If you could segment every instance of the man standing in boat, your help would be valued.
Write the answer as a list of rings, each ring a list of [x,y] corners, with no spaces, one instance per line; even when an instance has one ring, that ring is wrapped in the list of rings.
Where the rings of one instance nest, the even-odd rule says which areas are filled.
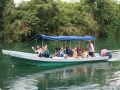
[[[88,51],[90,56],[94,57],[94,52],[95,52],[93,43],[89,40],[87,46]]]

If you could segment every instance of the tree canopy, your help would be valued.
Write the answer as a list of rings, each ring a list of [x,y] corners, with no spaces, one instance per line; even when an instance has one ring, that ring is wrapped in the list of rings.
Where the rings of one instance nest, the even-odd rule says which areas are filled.
[[[109,37],[117,35],[120,35],[120,4],[119,4],[113,0],[80,0],[80,2],[65,2],[58,0],[32,0],[28,2],[22,2],[17,6],[16,7],[12,0],[0,0],[0,39],[11,42],[16,41],[22,41],[36,34],[58,35],[91,35],[99,37]]]

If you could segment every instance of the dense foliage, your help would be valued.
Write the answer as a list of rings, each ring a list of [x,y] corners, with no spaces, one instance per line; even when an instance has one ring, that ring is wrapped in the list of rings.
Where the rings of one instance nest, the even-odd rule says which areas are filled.
[[[61,0],[32,0],[28,2],[23,2],[21,3],[17,6],[14,5],[13,0],[0,0],[0,38],[3,40],[10,41],[8,42],[17,41],[22,41],[34,35],[40,33],[38,34],[58,35],[91,35],[101,37],[105,36],[109,37],[111,36],[120,35],[120,4],[119,4],[113,0],[80,0],[80,2],[69,3],[60,1]]]

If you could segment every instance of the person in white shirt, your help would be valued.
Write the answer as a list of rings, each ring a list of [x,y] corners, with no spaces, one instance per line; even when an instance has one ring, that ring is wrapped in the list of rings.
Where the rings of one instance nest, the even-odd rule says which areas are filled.
[[[94,48],[93,43],[89,40],[87,47],[88,51],[90,56],[94,57],[94,52],[95,52]]]

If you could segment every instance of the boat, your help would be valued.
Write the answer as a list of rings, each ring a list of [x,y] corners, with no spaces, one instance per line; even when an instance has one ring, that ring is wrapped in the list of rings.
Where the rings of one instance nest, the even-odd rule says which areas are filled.
[[[10,56],[10,60],[14,63],[12,64],[19,65],[25,64],[30,65],[45,66],[54,66],[69,65],[84,63],[102,62],[104,62],[108,60],[109,58],[109,56],[104,56],[104,57],[99,54],[100,53],[95,53],[95,56],[94,57],[90,57],[90,56],[86,58],[79,57],[77,58],[67,57],[69,58],[59,57],[47,57],[49,58],[44,57],[40,57],[35,53],[31,53],[16,51],[8,50],[4,50],[3,48],[2,53],[9,56]],[[50,36],[38,34],[35,36],[37,39],[41,39],[42,37],[42,41],[45,40],[57,40],[61,41],[66,40],[68,41],[73,40],[79,40],[77,41],[86,40],[95,40],[95,37],[91,36]]]

